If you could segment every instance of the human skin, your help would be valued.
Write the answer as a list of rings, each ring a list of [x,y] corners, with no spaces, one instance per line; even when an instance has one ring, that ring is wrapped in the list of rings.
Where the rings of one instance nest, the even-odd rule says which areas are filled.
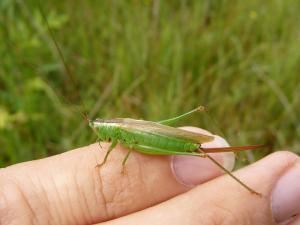
[[[116,225],[135,224],[157,224],[190,225],[203,224],[207,225],[226,224],[277,224],[289,220],[284,224],[300,224],[297,215],[300,211],[300,181],[300,161],[298,156],[289,152],[279,152],[272,154],[261,160],[233,173],[240,179],[256,191],[261,193],[262,197],[252,194],[227,175],[221,176],[222,172],[214,165],[206,159],[196,157],[174,156],[153,156],[133,152],[126,164],[125,172],[121,173],[122,169],[121,162],[128,150],[119,145],[111,154],[107,163],[99,169],[95,167],[103,158],[110,143],[102,143],[102,151],[97,143],[48,158],[17,164],[0,170],[0,225],[65,224],[112,224]],[[218,153],[213,156],[228,169],[232,168],[234,163],[233,155],[229,153]],[[205,147],[219,147],[226,146],[226,142],[221,138],[216,136],[215,140]],[[196,128],[184,128],[201,133],[207,133],[206,131]]]

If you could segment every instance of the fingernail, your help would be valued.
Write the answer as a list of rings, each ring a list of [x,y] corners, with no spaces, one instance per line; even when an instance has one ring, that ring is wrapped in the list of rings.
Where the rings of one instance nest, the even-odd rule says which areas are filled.
[[[223,171],[207,158],[203,158],[192,156],[173,156],[172,161],[172,165],[171,163],[173,173],[176,179],[181,183],[187,186],[192,186],[203,183],[214,178],[223,174]],[[216,160],[228,170],[232,170],[234,163],[234,154],[229,152],[230,153],[219,153],[211,154]]]
[[[273,216],[276,222],[280,223],[290,219],[294,216],[300,213],[300,163],[295,164],[295,165],[282,175],[282,176],[278,181],[272,193],[272,200],[271,204],[272,208]]]

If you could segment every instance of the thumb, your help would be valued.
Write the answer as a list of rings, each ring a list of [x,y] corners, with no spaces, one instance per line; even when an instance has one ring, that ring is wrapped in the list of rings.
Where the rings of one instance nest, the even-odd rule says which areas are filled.
[[[234,173],[234,175],[258,192],[262,193],[262,197],[252,194],[230,178],[228,174],[205,183],[195,188],[188,192],[156,206],[137,213],[133,214],[127,216],[111,222],[111,224],[186,224],[190,225],[203,224],[209,225],[212,224],[261,224],[265,225],[272,224],[280,224],[288,220],[290,224],[299,224],[293,217],[300,212],[300,173],[300,162],[299,157],[294,154],[287,152],[276,152],[253,164]]]

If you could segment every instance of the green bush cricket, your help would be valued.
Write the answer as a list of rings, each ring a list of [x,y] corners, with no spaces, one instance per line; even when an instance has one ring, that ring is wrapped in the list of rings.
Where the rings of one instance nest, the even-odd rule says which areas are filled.
[[[230,176],[245,188],[252,193],[261,195],[246,185],[225,168],[207,153],[212,152],[216,152],[237,151],[253,149],[263,147],[263,145],[241,146],[218,148],[202,148],[201,144],[212,141],[215,136],[201,134],[188,131],[169,126],[167,126],[197,111],[203,111],[203,107],[201,105],[195,109],[179,116],[169,119],[157,122],[138,120],[128,118],[106,119],[101,119],[89,120],[89,124],[97,134],[99,141],[105,141],[112,142],[101,164],[97,165],[98,168],[105,164],[109,155],[118,143],[129,149],[122,163],[124,169],[125,164],[129,157],[130,153],[134,150],[144,154],[157,155],[187,155],[208,158]]]
[[[112,142],[101,164],[99,164],[95,167],[100,167],[105,164],[109,155],[118,143],[129,149],[122,163],[123,169],[132,151],[137,151],[144,154],[157,155],[187,155],[208,158],[221,169],[251,193],[259,195],[262,195],[245,184],[213,158],[207,153],[218,152],[240,151],[260,148],[265,145],[237,146],[233,147],[207,148],[202,148],[201,144],[212,141],[215,136],[201,134],[188,131],[169,126],[183,118],[188,116],[197,111],[204,111],[204,107],[200,106],[195,109],[176,117],[161,121],[156,122],[126,118],[106,119],[99,119],[91,120],[84,116],[98,137],[99,145],[101,141],[105,141]],[[40,11],[45,22],[51,38],[52,39],[61,59],[67,75],[68,75],[71,81],[75,83],[75,81],[65,61],[61,50],[48,23],[47,19],[40,4],[39,5]]]

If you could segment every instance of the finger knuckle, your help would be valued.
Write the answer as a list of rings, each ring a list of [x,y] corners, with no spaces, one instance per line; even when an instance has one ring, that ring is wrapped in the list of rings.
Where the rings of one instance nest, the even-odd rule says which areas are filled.
[[[293,166],[299,159],[299,157],[294,153],[287,151],[277,151],[266,157],[266,160],[268,160],[272,162],[276,162],[276,165],[278,168],[287,169]]]
[[[278,151],[274,153],[271,156],[282,161],[284,161],[290,163],[294,163],[298,158],[297,154],[294,153],[289,151]]]

